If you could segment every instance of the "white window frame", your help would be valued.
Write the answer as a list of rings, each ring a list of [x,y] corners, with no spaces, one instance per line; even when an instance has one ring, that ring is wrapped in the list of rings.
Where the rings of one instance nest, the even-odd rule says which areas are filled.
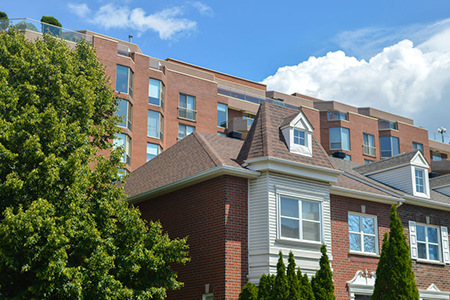
[[[374,135],[366,133],[363,133],[363,154],[366,155],[374,157],[376,157],[375,137]]]
[[[429,198],[429,193],[430,195],[429,188],[428,172],[429,171],[424,168],[420,167],[412,167],[412,181],[413,187],[412,185],[413,191],[413,195],[416,196],[422,197]],[[419,185],[417,183],[418,178],[417,176],[417,172],[421,173],[422,175],[422,192],[418,190]]]
[[[432,262],[442,262],[450,265],[449,237],[448,239],[448,228],[444,226],[439,226],[428,224],[421,223],[417,223],[414,221],[409,221],[409,236],[410,242],[411,258],[415,260],[421,261]],[[417,226],[421,226],[425,227],[425,232],[427,236],[427,227],[432,227],[437,229],[438,246],[439,256],[438,260],[429,260],[429,244],[436,245],[436,243],[432,243],[428,242],[427,237],[425,243],[426,247],[426,258],[418,258],[418,249],[419,243],[424,243],[421,241],[419,242],[417,236]]]
[[[359,234],[360,236],[360,246],[362,250],[361,251],[353,250],[350,249],[350,240],[349,243],[349,252],[355,253],[359,253],[377,255],[379,254],[378,235],[377,215],[372,215],[354,212],[349,211],[348,213],[349,217],[351,215],[360,217],[360,232],[350,232],[350,229],[348,229],[349,233],[349,240],[350,238],[350,234]],[[374,219],[374,234],[368,234],[363,232],[362,219],[362,217]],[[372,252],[364,251],[364,236],[373,236],[375,241],[375,252]]]
[[[286,242],[303,243],[321,245],[324,239],[323,234],[323,198],[312,196],[313,195],[298,194],[294,192],[282,191],[277,192],[277,240],[282,242]],[[285,237],[281,235],[281,198],[283,197],[297,200],[299,203],[299,216],[298,218],[299,222],[299,238]],[[303,239],[302,224],[302,201],[313,202],[317,203],[319,206],[319,221],[316,222],[319,223],[319,241],[309,240]]]
[[[162,149],[160,145],[159,144],[151,143],[147,143],[146,159],[147,163],[149,161],[158,155],[162,152]],[[155,148],[155,147],[152,146],[156,146],[156,151],[158,153],[154,154],[149,152],[150,149]],[[149,159],[148,157],[149,155],[154,155],[152,158]],[[150,145],[150,148],[149,147]]]
[[[305,131],[294,128],[293,134],[293,138],[294,144],[295,144],[307,147],[307,134]],[[300,142],[295,142],[298,140]],[[297,135],[298,133],[298,137]],[[302,135],[304,136],[301,136]]]

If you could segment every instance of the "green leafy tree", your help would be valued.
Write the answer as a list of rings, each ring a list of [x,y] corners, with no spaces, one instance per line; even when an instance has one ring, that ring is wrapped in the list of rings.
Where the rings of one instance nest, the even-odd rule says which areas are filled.
[[[258,299],[257,294],[258,296],[258,290],[256,286],[250,282],[249,282],[243,287],[239,295],[239,300],[256,300]]]
[[[300,290],[300,299],[305,300],[315,300],[314,294],[307,274],[302,274],[301,270],[299,268],[297,272],[297,277],[299,282]]]
[[[296,273],[296,266],[294,256],[292,252],[289,253],[289,254],[287,270],[286,272],[287,274],[287,278],[289,290],[289,299],[294,300],[301,299],[300,294],[300,285],[299,280]]]
[[[400,218],[397,215],[397,209],[395,205],[391,205],[390,230],[389,235],[385,232],[380,258],[376,272],[376,280],[373,294],[371,299],[419,299],[419,294],[415,282],[415,278],[412,269],[412,262],[410,256],[410,250],[406,240],[406,236],[404,233]]]
[[[312,279],[311,283],[314,294],[316,300],[335,300],[334,289],[334,285],[328,256],[327,255],[326,246],[322,244],[321,249],[322,255],[319,262],[320,268],[316,271],[316,275]]]
[[[5,12],[1,11],[0,12],[0,20],[4,19],[8,19],[8,16]]]
[[[145,223],[140,217],[140,212],[126,203],[122,187],[113,183],[119,181],[118,171],[122,150],[113,150],[111,142],[117,130],[118,117],[114,115],[116,105],[111,87],[91,45],[80,43],[72,50],[61,40],[44,34],[43,40],[29,41],[15,29],[0,33],[0,272],[0,299],[164,299],[167,290],[180,288],[176,273],[169,267],[169,263],[184,263],[188,261],[186,239],[171,240],[158,223]]]
[[[286,274],[286,268],[283,260],[283,256],[281,250],[279,253],[279,259],[277,265],[277,273],[274,284],[272,296],[271,300],[280,300],[289,299],[289,289],[288,282]]]
[[[7,29],[9,25],[8,15],[5,12],[1,11],[0,12],[0,31],[3,30]]]
[[[258,300],[270,300],[272,296],[274,283],[275,283],[275,276],[273,275],[269,275],[263,274],[260,279],[258,289]]]

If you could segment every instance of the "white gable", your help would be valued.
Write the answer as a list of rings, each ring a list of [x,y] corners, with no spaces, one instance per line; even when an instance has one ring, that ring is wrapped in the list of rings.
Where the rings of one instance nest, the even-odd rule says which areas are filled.
[[[288,123],[281,127],[282,132],[288,148],[291,153],[294,153],[307,156],[312,156],[312,134],[313,128],[312,126],[306,117],[302,112],[299,112],[297,116]]]
[[[428,163],[420,151],[418,151],[416,155],[412,158],[411,163],[411,165],[429,169],[429,165]]]

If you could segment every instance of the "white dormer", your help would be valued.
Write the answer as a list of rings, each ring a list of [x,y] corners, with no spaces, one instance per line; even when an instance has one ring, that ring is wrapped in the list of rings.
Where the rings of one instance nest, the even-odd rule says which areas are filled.
[[[377,165],[382,165],[381,169],[376,169],[368,172],[364,172],[366,176],[390,186],[403,191],[414,196],[430,199],[430,187],[428,173],[429,165],[420,150],[414,153],[413,152],[400,155],[378,162]],[[392,165],[389,164],[392,160]]]
[[[286,123],[281,126],[281,130],[290,152],[293,153],[307,156],[312,157],[312,134],[313,128],[312,126],[306,117],[301,111],[296,116],[291,119],[286,120]]]

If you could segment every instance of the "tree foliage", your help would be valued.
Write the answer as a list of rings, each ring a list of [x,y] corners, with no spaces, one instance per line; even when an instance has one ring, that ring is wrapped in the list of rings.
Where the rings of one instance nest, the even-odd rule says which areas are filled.
[[[314,294],[312,288],[312,287],[307,274],[302,274],[300,267],[297,271],[297,275],[299,283],[300,289],[300,298],[298,299],[307,300],[315,300]]]
[[[61,22],[60,24],[59,20],[52,16],[42,16],[40,21],[44,23],[50,24],[58,27],[62,27]]]
[[[275,281],[275,276],[273,275],[269,275],[263,274],[261,277],[259,282],[257,299],[260,300],[270,300],[272,296],[273,288]]]
[[[286,268],[283,260],[283,256],[281,250],[279,253],[279,257],[277,265],[277,274],[275,280],[271,299],[276,300],[282,300],[289,299],[289,289],[288,280],[286,274]]]
[[[415,278],[412,269],[412,262],[410,256],[410,250],[406,240],[406,236],[403,231],[403,227],[400,219],[397,215],[397,209],[395,205],[392,205],[390,219],[390,230],[389,235],[385,232],[380,258],[376,272],[376,280],[372,299],[419,299],[419,294],[415,282]]]
[[[258,298],[258,290],[256,286],[250,282],[243,286],[239,296],[238,300],[257,300]]]
[[[111,142],[117,130],[118,117],[114,116],[116,102],[110,86],[91,46],[82,42],[71,51],[63,41],[44,34],[42,41],[29,42],[16,30],[0,33],[0,283],[1,299],[164,299],[167,290],[180,288],[182,284],[168,263],[187,263],[186,239],[171,240],[158,223],[145,223],[140,217],[139,211],[126,203],[122,187],[113,183],[121,180],[117,173],[122,150],[113,150]]]
[[[316,275],[312,278],[311,283],[314,294],[316,300],[335,300],[334,289],[334,285],[328,256],[327,255],[326,246],[322,244],[321,249],[322,255],[319,262],[320,268],[316,271]]]
[[[5,12],[1,11],[0,12],[0,20],[3,19],[8,19],[8,16]]]
[[[289,298],[290,299],[294,300],[301,299],[300,296],[300,285],[299,280],[296,273],[296,266],[294,256],[292,252],[289,253],[287,272],[286,270],[288,284]]]

